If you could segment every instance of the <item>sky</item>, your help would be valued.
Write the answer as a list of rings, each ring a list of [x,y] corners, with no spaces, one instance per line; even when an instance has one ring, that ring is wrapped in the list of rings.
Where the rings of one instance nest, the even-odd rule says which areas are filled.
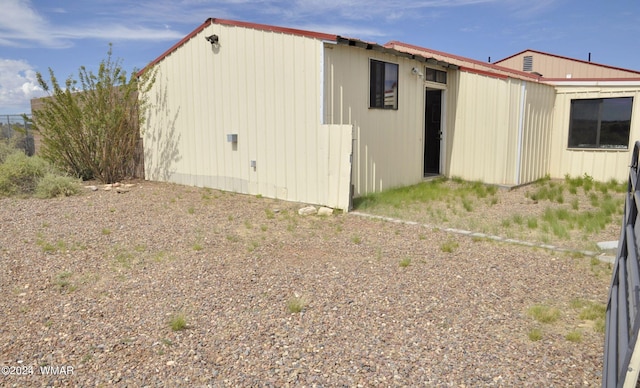
[[[640,71],[640,2],[636,0],[412,0],[135,0],[0,0],[0,115],[30,113],[30,98],[48,95],[37,84],[36,73],[41,73],[47,81],[50,68],[61,83],[70,76],[77,80],[80,66],[95,70],[106,57],[110,42],[113,46],[113,58],[121,60],[122,66],[129,74],[144,67],[210,17],[228,19],[302,29],[344,36],[382,44],[394,40],[483,61],[497,61],[527,49],[532,49],[587,61],[589,53],[593,62]]]

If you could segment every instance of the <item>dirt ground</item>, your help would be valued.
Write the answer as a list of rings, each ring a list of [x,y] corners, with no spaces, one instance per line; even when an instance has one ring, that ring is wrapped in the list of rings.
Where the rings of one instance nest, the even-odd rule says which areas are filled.
[[[342,213],[325,217],[297,215],[301,204],[161,183],[137,182],[126,192],[88,190],[81,196],[49,200],[0,198],[0,279],[2,323],[0,327],[0,386],[325,386],[510,386],[554,387],[600,385],[604,339],[592,321],[580,319],[574,300],[605,304],[611,272],[609,266],[587,257],[507,244],[442,232],[437,228],[388,222]],[[527,311],[538,303],[559,309],[559,321],[539,324]],[[176,317],[184,318],[186,327],[179,331],[171,329]],[[291,313],[290,303],[301,302],[302,312]],[[543,335],[539,341],[529,339],[534,328]],[[579,340],[567,340],[569,333],[579,333]]]

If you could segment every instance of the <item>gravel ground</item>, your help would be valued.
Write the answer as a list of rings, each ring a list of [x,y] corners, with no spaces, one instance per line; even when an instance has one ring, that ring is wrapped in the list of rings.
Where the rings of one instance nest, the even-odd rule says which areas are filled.
[[[552,387],[600,385],[604,338],[569,305],[576,298],[606,303],[610,269],[587,258],[453,235],[418,225],[405,225],[342,214],[325,217],[297,215],[300,204],[169,184],[138,182],[126,193],[99,190],[75,197],[49,200],[0,198],[0,279],[2,323],[0,327],[0,365],[34,374],[0,376],[1,386],[342,386],[517,386]],[[528,308],[542,302],[561,310],[561,320],[550,324],[537,323],[527,313]],[[181,314],[186,320],[186,329],[173,331],[170,319]],[[287,305],[295,297],[305,304],[301,313],[290,313]],[[61,367],[68,375],[44,375],[40,367]],[[531,341],[527,335],[532,328],[542,329],[543,340]],[[565,334],[578,330],[582,335],[581,342],[566,341]],[[406,268],[399,265],[402,259],[412,261]]]

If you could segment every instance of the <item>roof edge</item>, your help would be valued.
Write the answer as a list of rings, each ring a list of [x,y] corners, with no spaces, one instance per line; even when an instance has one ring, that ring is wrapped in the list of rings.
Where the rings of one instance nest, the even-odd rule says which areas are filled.
[[[223,19],[215,18],[208,18],[207,20],[155,59],[136,74],[140,76],[146,71],[161,61],[211,24],[216,24],[241,27],[274,32],[278,32],[329,41],[337,42],[338,36],[331,34],[310,31],[262,24]]]
[[[333,41],[337,41],[337,35],[306,30],[270,25],[248,22],[215,18],[210,19],[212,24],[216,24],[249,28],[266,31],[279,32],[295,35],[302,36],[324,40]]]
[[[562,59],[573,61],[596,66],[610,69],[615,70],[628,72],[640,75],[640,71],[619,67],[578,59],[564,56],[536,50],[531,49],[527,49],[514,54],[500,60],[493,62],[496,63],[502,62],[522,54],[529,52],[545,55]]]
[[[512,74],[518,77],[533,81],[539,81],[542,77],[526,72],[520,71],[510,68],[470,58],[444,52],[410,44],[395,40],[389,42],[384,45],[386,47],[393,47],[396,45],[420,51],[425,51],[436,55],[440,55],[458,60],[475,64],[490,69],[492,69]],[[481,73],[489,76],[493,75],[500,79],[504,77],[501,75],[482,70],[472,69],[466,66],[461,65],[460,67],[466,69],[464,71]]]
[[[151,62],[136,74],[140,76],[150,68],[157,64],[174,51],[180,47],[193,37],[199,33],[205,28],[212,23],[213,18],[208,18],[207,20],[175,44]]]

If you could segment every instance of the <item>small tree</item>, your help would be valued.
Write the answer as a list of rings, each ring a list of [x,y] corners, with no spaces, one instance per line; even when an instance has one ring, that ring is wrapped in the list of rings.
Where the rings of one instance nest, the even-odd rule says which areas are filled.
[[[79,82],[70,76],[62,88],[50,67],[49,71],[51,86],[44,80],[41,74],[37,72],[37,79],[41,87],[50,94],[50,98],[45,98],[42,108],[33,111],[32,126],[41,133],[42,145],[41,155],[55,165],[84,180],[96,178],[105,183],[113,183],[126,177],[132,165],[140,137],[140,121],[147,107],[147,100],[138,100],[138,90],[144,96],[154,81],[153,72],[147,72],[138,78],[133,72],[129,78],[121,66],[122,60],[112,60],[112,49],[110,43],[107,58],[100,62],[97,75],[81,66],[78,73]]]

